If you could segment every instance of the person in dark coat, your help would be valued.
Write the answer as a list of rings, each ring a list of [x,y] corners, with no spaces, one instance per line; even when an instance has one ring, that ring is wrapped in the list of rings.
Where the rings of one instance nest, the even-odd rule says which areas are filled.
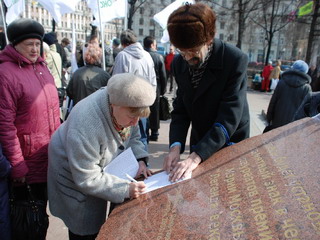
[[[9,162],[3,154],[2,151],[2,147],[0,144],[0,239],[3,240],[10,240],[11,231],[10,224],[10,213],[9,196],[9,192],[8,185],[9,179],[8,179],[11,167],[10,163]]]
[[[116,39],[113,39],[112,44],[113,61],[115,61],[115,59],[117,55],[122,49],[120,47],[120,40],[118,38],[114,38]]]
[[[171,43],[176,47],[180,55],[176,56],[171,65],[178,87],[171,114],[172,120],[170,126],[170,150],[164,161],[164,168],[170,175],[170,180],[175,181],[189,175],[200,163],[206,160],[222,148],[234,142],[239,142],[249,137],[250,121],[247,99],[247,70],[248,60],[247,55],[237,48],[218,39],[214,39],[216,28],[215,24],[216,16],[210,6],[200,3],[183,5],[172,13],[169,17],[167,26]],[[185,160],[180,161],[180,154],[184,152],[186,139],[191,124],[190,154]]]
[[[88,96],[94,92],[102,87],[106,86],[110,77],[109,73],[108,73],[101,68],[102,52],[101,48],[96,44],[89,44],[85,53],[84,57],[86,65],[76,70],[72,76],[68,84],[67,89],[66,88],[68,97],[73,100],[73,105],[76,105],[79,101]]]
[[[317,92],[311,92],[305,96],[304,100],[303,101],[296,112],[294,117],[294,121],[307,117],[313,117],[319,114],[320,112],[320,93],[319,91]]]
[[[294,120],[294,116],[299,107],[307,94],[311,93],[311,88],[310,84],[311,80],[310,76],[307,74],[308,66],[305,62],[301,60],[296,60],[291,69],[286,71],[282,74],[281,79],[278,84],[270,100],[267,112],[267,120],[269,124],[269,130],[288,124]]]
[[[166,90],[167,81],[164,60],[162,56],[156,52],[156,46],[157,44],[155,38],[150,36],[148,36],[143,39],[144,49],[150,54],[152,58],[154,63],[154,67],[156,75],[157,83],[157,88],[156,99],[153,105],[150,107],[151,113],[149,117],[149,127],[151,131],[151,135],[149,136],[149,140],[152,141],[157,141],[158,139],[159,131],[160,127],[159,112],[159,101],[160,95],[164,95]]]
[[[7,45],[6,40],[5,33],[2,31],[4,30],[3,27],[0,27],[0,51],[2,51],[5,47]]]

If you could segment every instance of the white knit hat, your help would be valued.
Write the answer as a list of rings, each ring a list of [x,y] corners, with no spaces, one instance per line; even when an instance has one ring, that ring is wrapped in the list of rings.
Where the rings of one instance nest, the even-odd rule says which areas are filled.
[[[149,82],[144,78],[140,76],[135,75],[131,73],[120,73],[122,74],[117,74],[111,77],[108,82],[107,87],[108,95],[109,93],[110,103],[120,106],[133,107],[148,107],[150,106],[155,102],[156,94],[155,90]]]

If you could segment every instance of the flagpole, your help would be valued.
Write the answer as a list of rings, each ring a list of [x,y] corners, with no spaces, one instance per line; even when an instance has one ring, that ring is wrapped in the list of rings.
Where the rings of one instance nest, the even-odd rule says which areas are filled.
[[[6,42],[7,46],[9,43],[7,36],[7,25],[5,19],[3,7],[3,3],[4,4],[2,0],[1,1],[1,11],[2,19],[4,27],[4,30]]]
[[[126,30],[127,29],[128,21],[128,2],[127,0],[125,6],[126,10],[125,13],[126,11],[126,16],[124,18],[124,29],[122,30]]]
[[[104,71],[106,71],[105,56],[104,38],[104,27],[103,29],[104,24],[102,24],[101,13],[100,5],[100,1],[98,0],[97,1],[98,7],[99,19],[100,31],[101,35],[102,49],[102,59],[103,65],[102,67]]]

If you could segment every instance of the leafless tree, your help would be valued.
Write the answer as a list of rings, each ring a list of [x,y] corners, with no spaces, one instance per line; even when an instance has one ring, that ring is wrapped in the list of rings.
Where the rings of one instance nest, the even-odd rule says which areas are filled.
[[[235,20],[235,21],[238,25],[238,34],[237,42],[236,46],[241,49],[242,43],[243,35],[246,29],[247,23],[248,18],[256,11],[261,9],[261,5],[256,3],[260,2],[258,1],[260,0],[233,0],[231,6],[229,5],[224,5],[211,0],[210,2],[210,0],[206,1],[218,6],[223,10],[221,13],[223,16],[227,10],[231,16],[237,16]],[[221,14],[218,11],[217,14]]]
[[[127,29],[132,29],[133,19],[133,17],[137,10],[146,2],[148,1],[144,0],[142,1],[135,0],[129,0],[128,3],[129,4],[128,7],[128,22]]]
[[[267,0],[261,0],[260,3],[261,7],[261,11],[257,12],[257,16],[255,18],[251,17],[251,21],[252,21],[263,29],[264,29],[266,35],[265,39],[267,42],[267,51],[265,59],[265,65],[269,60],[272,44],[272,42],[276,32],[278,32],[283,29],[289,24],[292,23],[288,19],[293,8],[299,7],[293,7],[294,1],[288,2],[290,1],[272,0],[273,1]]]
[[[313,45],[316,38],[320,37],[320,27],[319,29],[320,21],[320,0],[314,0],[314,8],[311,21],[309,34],[308,41],[307,51],[305,61],[309,64],[311,60],[312,50]]]

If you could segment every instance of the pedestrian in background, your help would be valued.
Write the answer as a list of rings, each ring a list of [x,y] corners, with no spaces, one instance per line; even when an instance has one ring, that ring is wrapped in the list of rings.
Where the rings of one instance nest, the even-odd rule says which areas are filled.
[[[160,106],[159,105],[159,99],[160,95],[164,95],[166,91],[167,80],[166,75],[164,60],[162,56],[158,53],[156,52],[157,48],[157,44],[155,38],[151,36],[148,36],[143,39],[144,48],[151,56],[154,63],[154,69],[156,74],[157,84],[156,98],[154,103],[150,108],[151,112],[149,118],[149,127],[151,131],[151,133],[150,134],[148,129],[148,139],[151,141],[158,141],[159,131],[160,127],[159,110]]]
[[[148,80],[153,87],[155,92],[157,88],[157,83],[153,60],[152,59],[149,53],[144,50],[142,46],[137,40],[137,36],[133,31],[128,29],[122,32],[120,36],[120,40],[123,50],[119,52],[115,60],[114,67],[113,65],[112,75],[123,73],[131,73],[142,76]],[[140,118],[139,123],[140,128],[141,140],[144,144],[147,151],[148,148],[148,135],[147,128],[148,130],[147,122],[147,118]]]
[[[261,86],[261,91],[264,92],[268,91],[270,90],[269,86],[270,88],[270,78],[269,78],[272,71],[273,70],[272,61],[269,61],[267,65],[263,68],[262,75],[263,81],[262,79]]]
[[[318,67],[315,65],[314,65],[310,67],[308,71],[308,74],[311,78],[311,87],[313,92],[317,92],[320,91],[320,67]]]
[[[171,94],[173,90],[174,80],[174,76],[172,75],[171,68],[171,64],[175,56],[175,47],[172,45],[170,45],[169,52],[165,57],[165,65],[167,77],[169,81],[170,85],[169,86],[169,91]]]
[[[197,166],[222,148],[235,142],[239,142],[249,137],[250,121],[246,92],[247,88],[247,70],[248,60],[247,55],[237,48],[218,39],[214,38],[216,31],[216,15],[210,7],[201,3],[183,5],[172,13],[169,17],[167,27],[171,43],[175,46],[180,55],[175,57],[171,65],[172,71],[178,86],[177,95],[173,103],[172,119],[170,125],[170,150],[164,161],[164,168],[170,175],[170,180],[175,181],[189,175]],[[186,138],[191,124],[190,154],[185,160],[180,161],[180,154],[185,151]]]
[[[268,125],[264,132],[266,132],[270,130],[287,124],[293,121],[295,114],[305,97],[307,95],[311,92],[311,88],[310,84],[311,80],[310,76],[307,74],[308,68],[308,64],[301,60],[296,60],[292,66],[292,68],[282,73],[281,79],[278,84],[270,100],[267,112],[267,117]]]
[[[145,150],[143,144],[140,140],[138,121],[140,117],[147,118],[150,112],[149,108],[155,100],[155,92],[152,85],[145,79],[128,73],[114,75],[110,78],[108,86],[97,91],[78,103],[71,112],[68,118],[61,126],[52,137],[49,148],[48,191],[50,212],[54,215],[62,219],[69,230],[69,240],[75,240],[84,239],[88,240],[95,239],[102,225],[106,221],[107,202],[120,203],[126,199],[139,197],[145,191],[145,184],[141,181],[135,182],[104,172],[104,168],[116,157],[130,147],[139,164],[139,168],[136,177],[142,175],[146,178],[152,174],[146,165],[148,158],[148,154]]]
[[[10,43],[0,54],[0,104],[1,108],[0,121],[0,141],[2,145],[4,154],[9,161],[12,167],[11,172],[11,181],[13,185],[16,199],[27,200],[27,189],[25,183],[29,185],[35,198],[41,200],[47,201],[47,177],[48,155],[48,146],[51,136],[60,125],[60,121],[59,100],[54,80],[48,69],[44,60],[41,55],[42,49],[42,42],[44,34],[44,29],[41,24],[31,19],[21,18],[10,23],[7,29],[8,38]]]
[[[4,34],[4,29],[1,25],[0,30],[0,52],[4,49],[7,44],[6,41],[5,32]]]
[[[102,87],[106,86],[110,77],[109,73],[108,73],[101,68],[102,56],[102,49],[96,44],[88,44],[88,46],[84,56],[85,65],[77,69],[72,76],[68,84],[66,91],[69,98],[73,100],[73,106],[75,106],[79,101],[88,96],[94,92]]]
[[[282,61],[278,60],[276,61],[276,65],[272,70],[269,76],[269,88],[268,92],[270,92],[275,89],[280,79],[281,71],[281,62]],[[273,83],[274,80],[277,83]]]
[[[55,49],[55,45],[53,44],[51,49],[50,46],[45,42],[43,42],[43,45],[44,59],[47,63],[47,65],[54,79],[56,87],[59,88],[63,87],[62,86],[61,76],[62,74],[62,61],[60,55],[54,50],[52,49]],[[60,104],[61,106],[61,101]]]
[[[115,59],[118,53],[122,50],[120,46],[120,40],[118,38],[114,38],[116,39],[113,39],[112,44],[113,61],[115,61]]]

